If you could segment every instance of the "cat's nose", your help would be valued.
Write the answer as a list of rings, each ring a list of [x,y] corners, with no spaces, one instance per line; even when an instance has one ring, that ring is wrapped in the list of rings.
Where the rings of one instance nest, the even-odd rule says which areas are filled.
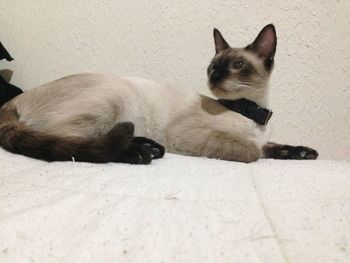
[[[210,76],[210,81],[213,83],[217,83],[219,82],[227,75],[225,71],[222,67],[214,65],[212,68],[212,72]]]
[[[215,64],[212,66],[212,70],[215,71],[217,71],[219,68],[219,66]]]
[[[216,83],[220,81],[222,77],[221,76],[220,72],[214,71],[213,71],[210,77],[211,82]]]

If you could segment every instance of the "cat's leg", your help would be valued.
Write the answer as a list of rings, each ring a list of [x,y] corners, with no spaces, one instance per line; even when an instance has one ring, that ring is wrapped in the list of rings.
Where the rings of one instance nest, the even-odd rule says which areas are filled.
[[[264,158],[283,159],[309,160],[317,159],[318,155],[318,154],[316,150],[303,146],[298,146],[284,145],[271,142],[268,142],[267,144],[263,146],[263,152]]]
[[[210,158],[232,161],[245,162],[247,163],[256,161],[262,157],[262,150],[256,143],[240,138],[228,133],[218,131],[214,131],[210,129],[199,129],[195,128],[187,131],[186,136],[182,136],[181,133],[170,131],[167,136],[167,150],[171,152],[185,155],[198,156],[204,156]]]
[[[231,161],[235,161],[248,163],[256,161],[262,157],[262,152],[257,145],[253,142],[239,138],[234,138],[236,137],[231,134],[215,131],[210,133],[207,141],[202,150],[203,155],[208,157]]]

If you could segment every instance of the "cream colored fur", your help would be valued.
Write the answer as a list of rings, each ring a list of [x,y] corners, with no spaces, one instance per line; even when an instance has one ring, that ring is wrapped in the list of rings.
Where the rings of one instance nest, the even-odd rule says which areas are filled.
[[[14,99],[11,103],[16,107],[21,122],[33,129],[45,133],[62,137],[72,136],[89,138],[104,135],[120,122],[132,122],[135,126],[135,136],[143,136],[154,140],[164,145],[168,151],[182,154],[248,162],[254,161],[262,157],[262,147],[266,144],[268,135],[266,126],[258,125],[254,121],[234,112],[228,110],[213,99],[199,94],[189,92],[179,88],[172,88],[149,80],[138,78],[118,77],[110,75],[90,74],[81,74],[67,77],[28,91]],[[259,34],[255,41],[246,48],[230,48],[218,30],[214,29],[214,38],[216,54],[208,68],[209,88],[216,97],[233,100],[243,98],[249,99],[264,107],[268,107],[268,81],[272,69],[277,40],[274,25],[267,25]]]
[[[178,88],[171,88],[146,79],[121,77],[95,74],[82,74],[67,77],[30,90],[14,99],[11,103],[16,106],[21,121],[31,128],[46,133],[61,136],[95,137],[106,133],[118,122],[129,121],[135,123],[135,135],[148,137],[155,140],[164,145],[169,152],[241,161],[253,161],[261,157],[261,149],[267,140],[265,127],[261,126],[237,113],[222,109],[220,114],[211,113],[205,107],[211,99],[195,93],[190,93]],[[211,107],[220,109],[221,106],[214,101]]]

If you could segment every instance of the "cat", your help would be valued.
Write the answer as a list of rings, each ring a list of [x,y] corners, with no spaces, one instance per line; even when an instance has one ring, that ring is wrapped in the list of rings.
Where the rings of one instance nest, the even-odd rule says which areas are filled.
[[[269,133],[267,123],[272,113],[268,108],[268,81],[273,68],[277,42],[275,27],[270,23],[262,29],[252,44],[242,48],[231,48],[218,30],[214,28],[215,55],[207,70],[209,88],[218,100],[180,88],[169,87],[147,79],[97,74],[81,74],[66,77],[25,92],[6,104],[0,111],[0,145],[8,151],[48,161],[66,161],[71,160],[87,162],[122,162],[136,164],[149,164],[152,159],[164,157],[163,144],[168,152],[194,156],[200,156],[248,163],[263,158],[296,159],[317,159],[317,151],[307,147],[283,145],[268,142]]]

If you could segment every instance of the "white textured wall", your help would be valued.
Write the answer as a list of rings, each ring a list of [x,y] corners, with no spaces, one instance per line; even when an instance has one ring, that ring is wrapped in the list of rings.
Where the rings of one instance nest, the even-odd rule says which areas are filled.
[[[276,25],[279,38],[276,59],[276,65],[271,84],[274,133],[273,140],[287,143],[311,145],[318,149],[323,159],[350,159],[350,0],[340,0],[307,1],[301,0],[263,0],[259,1],[247,0],[218,0],[184,1],[155,0],[149,1],[125,0],[70,0],[13,0],[2,1],[0,15],[0,39],[16,59],[14,63],[1,63],[0,68],[8,67],[15,70],[13,82],[28,89],[48,81],[73,73],[90,71],[109,72],[125,75],[143,76],[186,88],[206,92],[206,67],[214,52],[212,36],[212,27],[218,27],[232,46],[242,46],[248,44],[265,24],[272,22]]]

